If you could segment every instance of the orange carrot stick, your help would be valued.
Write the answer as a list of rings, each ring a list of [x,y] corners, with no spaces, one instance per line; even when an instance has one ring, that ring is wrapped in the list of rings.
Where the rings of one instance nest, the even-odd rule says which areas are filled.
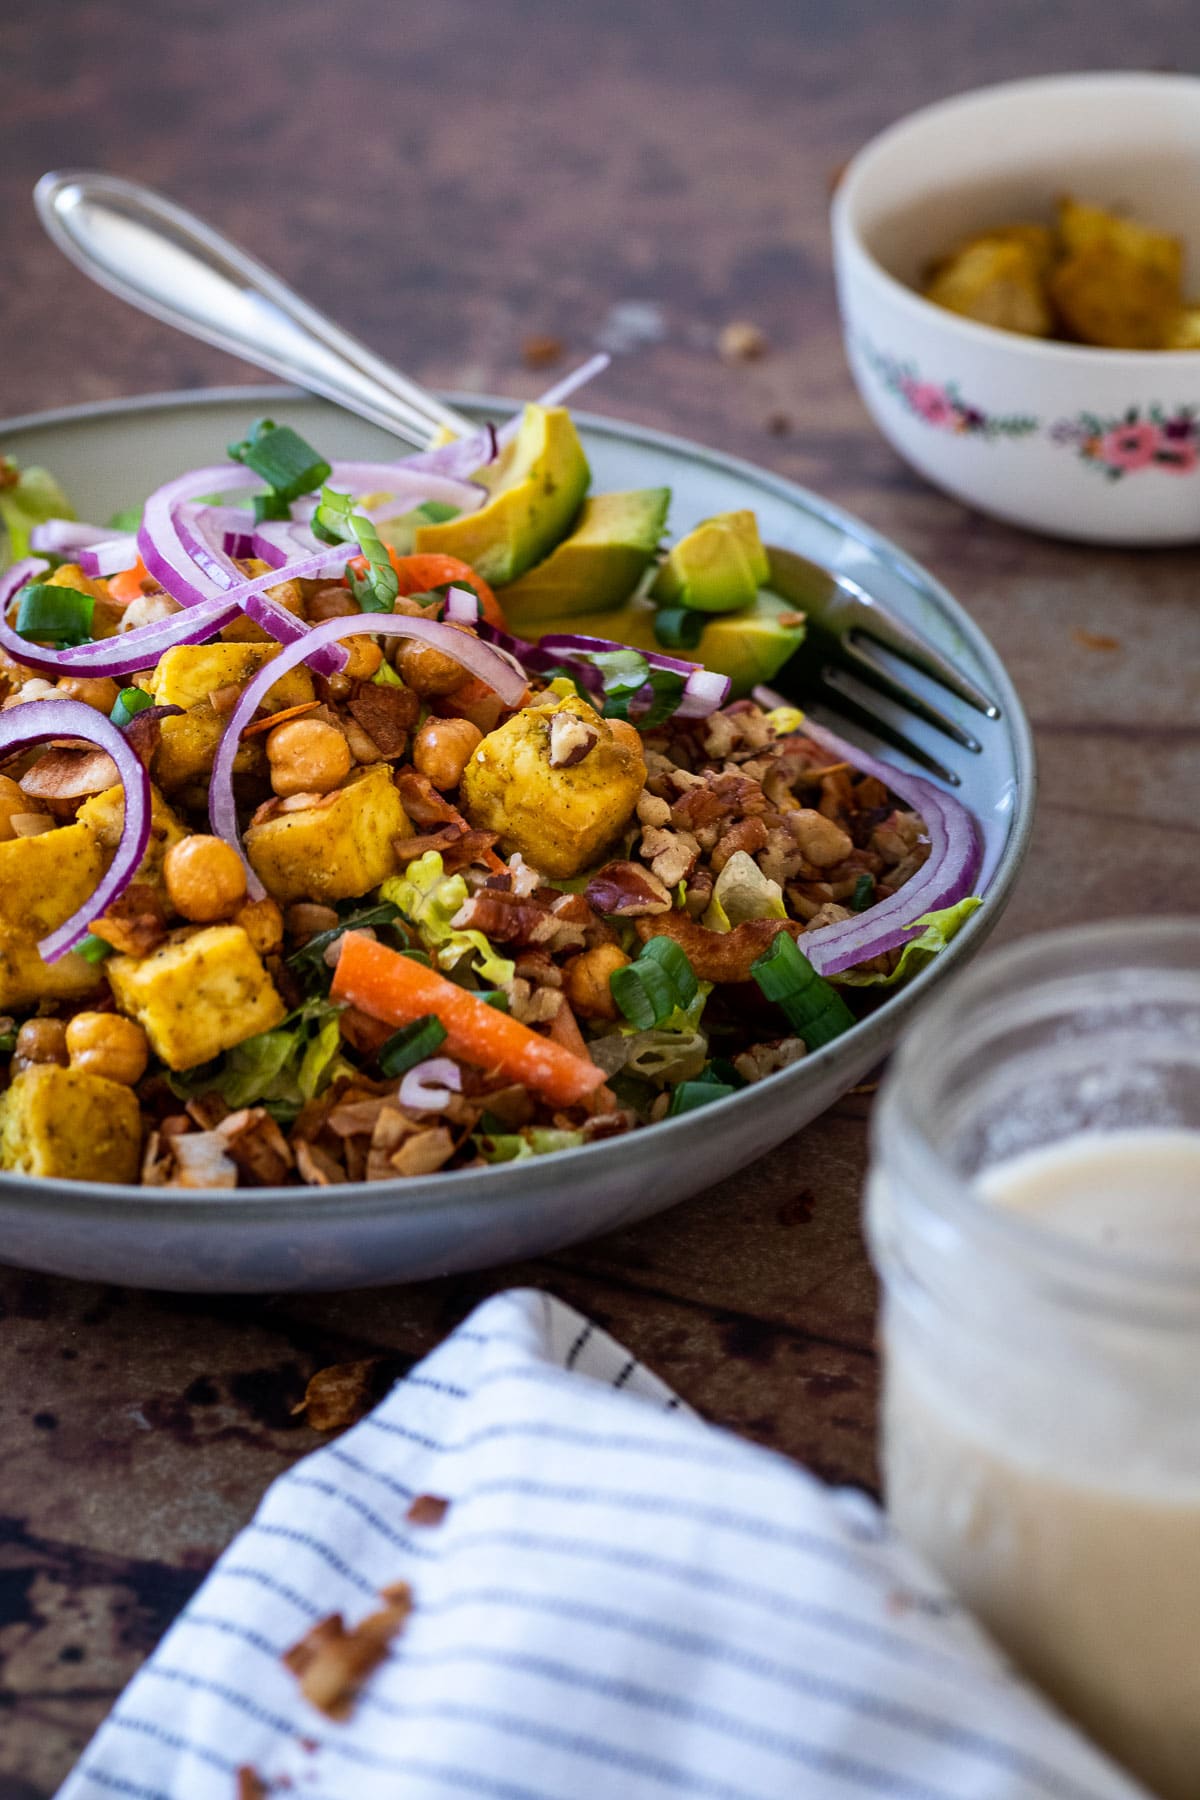
[[[292,719],[305,715],[321,706],[322,702],[315,699],[308,702],[300,703],[256,721],[244,729],[241,735],[243,740],[258,734],[270,732],[277,726]]]
[[[118,573],[110,577],[108,583],[108,590],[110,598],[123,605],[142,597],[142,583],[149,579],[148,572],[140,556],[133,568]]]
[[[448,1033],[447,1050],[478,1066],[495,1070],[539,1093],[555,1106],[579,1106],[604,1083],[604,1072],[590,1061],[549,1040],[429,968],[359,933],[345,933],[331,992],[334,999],[345,1000],[371,1016],[399,1028],[429,1013],[438,1018]]]

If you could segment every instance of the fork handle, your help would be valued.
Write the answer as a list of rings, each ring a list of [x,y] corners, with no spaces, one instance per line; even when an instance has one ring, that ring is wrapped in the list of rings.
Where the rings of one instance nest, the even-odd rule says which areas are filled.
[[[343,406],[424,450],[441,425],[458,437],[476,429],[470,421],[394,369],[302,299],[259,262],[201,220],[147,187],[100,172],[48,172],[36,185],[34,199],[44,227],[62,251],[95,281],[131,304],[177,328]]]

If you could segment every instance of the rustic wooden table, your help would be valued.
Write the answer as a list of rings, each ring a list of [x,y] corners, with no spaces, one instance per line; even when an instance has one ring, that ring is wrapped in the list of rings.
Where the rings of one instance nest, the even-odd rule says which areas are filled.
[[[529,395],[545,381],[522,364],[532,334],[559,337],[573,359],[650,313],[662,330],[620,359],[587,404],[761,461],[850,507],[930,566],[962,599],[1005,656],[1036,727],[1044,786],[1033,850],[1000,936],[1138,910],[1186,911],[1199,903],[1200,622],[1194,553],[1103,553],[1032,539],[970,514],[911,475],[876,435],[854,395],[840,350],[825,224],[832,173],[873,130],[912,105],[988,80],[1102,58],[1112,66],[1167,66],[1193,49],[1186,11],[1143,0],[1064,0],[1052,10],[1013,0],[610,0],[596,9],[559,0],[291,1],[286,8],[191,0],[152,9],[133,0],[10,0],[0,37],[0,188],[4,233],[0,305],[0,412],[6,415],[128,393],[254,380],[253,372],[145,320],[84,282],[39,233],[28,199],[35,177],[51,166],[103,166],[157,185],[214,220],[368,340],[431,383]],[[532,1282],[563,1295],[616,1333],[711,1418],[798,1457],[830,1480],[874,1483],[874,1290],[857,1225],[870,1100],[857,1094],[742,1175],[658,1220],[544,1262],[416,1288],[298,1298],[222,1300],[129,1292],[0,1270],[0,1800],[50,1795],[114,1697],[274,1478],[316,1440],[290,1413],[314,1368],[379,1349],[415,1359],[492,1288]],[[729,367],[715,355],[716,332],[734,317],[761,325],[772,346],[762,361]]]

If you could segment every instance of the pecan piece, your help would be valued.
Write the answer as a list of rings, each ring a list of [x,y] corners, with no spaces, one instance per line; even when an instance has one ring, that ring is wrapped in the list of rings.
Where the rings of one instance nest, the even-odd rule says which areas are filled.
[[[552,768],[570,767],[582,762],[599,741],[599,730],[586,720],[570,712],[552,714],[549,723],[549,763]]]
[[[691,875],[699,857],[699,846],[690,833],[680,833],[652,826],[644,829],[638,853],[650,864],[653,872],[669,890]]]
[[[607,864],[592,876],[585,891],[585,899],[596,912],[610,916],[635,917],[670,912],[672,904],[670,892],[653,872],[638,864],[628,861],[615,861]]]

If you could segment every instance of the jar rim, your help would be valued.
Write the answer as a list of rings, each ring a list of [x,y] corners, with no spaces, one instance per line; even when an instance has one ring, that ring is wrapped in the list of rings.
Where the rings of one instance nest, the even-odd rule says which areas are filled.
[[[1041,933],[988,954],[933,999],[904,1037],[881,1094],[872,1133],[878,1160],[897,1158],[906,1164],[906,1187],[946,1222],[968,1227],[997,1253],[1024,1263],[1082,1301],[1095,1300],[1098,1291],[1136,1288],[1188,1306],[1200,1306],[1200,1258],[1100,1246],[1046,1227],[1022,1212],[989,1203],[965,1182],[930,1135],[922,1111],[935,1069],[963,1019],[1058,975],[1070,958],[1114,971],[1169,970],[1173,983],[1194,991],[1200,1012],[1200,920],[1171,917],[1146,921],[1115,920]]]

